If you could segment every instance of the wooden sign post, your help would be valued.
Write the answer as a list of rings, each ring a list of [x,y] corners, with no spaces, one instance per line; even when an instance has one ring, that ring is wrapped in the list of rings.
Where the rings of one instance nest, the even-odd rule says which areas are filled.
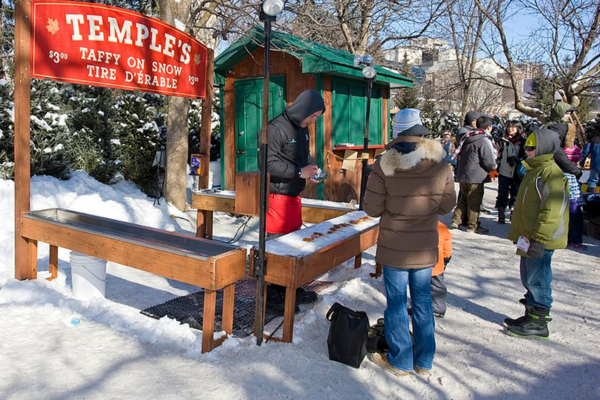
[[[14,116],[15,120],[14,131],[14,153],[15,167],[14,171],[15,191],[15,278],[20,280],[37,278],[37,244],[21,236],[21,230],[23,214],[30,211],[30,90],[31,79],[30,66],[30,0],[22,0],[15,3],[15,93]]]

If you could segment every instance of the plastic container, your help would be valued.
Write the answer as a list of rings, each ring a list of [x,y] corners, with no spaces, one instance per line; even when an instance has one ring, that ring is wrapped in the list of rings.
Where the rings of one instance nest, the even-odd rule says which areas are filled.
[[[106,260],[104,260],[72,251],[70,254],[71,270],[73,294],[75,298],[82,299],[88,299],[96,297],[105,297],[106,279]]]

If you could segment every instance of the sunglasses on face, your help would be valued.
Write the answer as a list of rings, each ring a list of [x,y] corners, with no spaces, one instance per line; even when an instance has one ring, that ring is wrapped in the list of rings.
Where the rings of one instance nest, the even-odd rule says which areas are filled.
[[[525,150],[528,151],[535,151],[536,147],[534,146],[525,146]]]

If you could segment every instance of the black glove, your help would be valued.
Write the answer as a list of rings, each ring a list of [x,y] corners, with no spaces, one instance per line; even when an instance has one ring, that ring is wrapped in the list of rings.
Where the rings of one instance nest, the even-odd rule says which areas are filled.
[[[540,258],[543,256],[545,248],[545,244],[539,242],[534,240],[530,240],[530,245],[526,255],[530,256],[532,258]]]
[[[509,165],[510,166],[512,167],[516,165],[518,161],[518,158],[515,156],[510,156],[512,157],[508,157],[507,161]]]
[[[451,260],[451,256],[444,258],[444,266],[448,266],[447,265],[450,261]]]

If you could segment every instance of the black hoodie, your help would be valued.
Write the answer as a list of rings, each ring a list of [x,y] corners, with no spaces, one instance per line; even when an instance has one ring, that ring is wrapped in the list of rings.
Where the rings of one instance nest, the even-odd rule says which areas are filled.
[[[568,128],[567,124],[551,124],[546,127],[546,129],[541,129],[540,131],[542,135],[547,134],[555,135],[560,144],[558,148],[554,154],[554,159],[556,163],[561,169],[563,172],[575,175],[578,179],[582,174],[581,170],[572,162],[569,159],[562,147]]]
[[[289,195],[294,197],[299,196],[306,186],[306,180],[298,175],[304,166],[315,164],[309,155],[309,143],[308,128],[298,125],[305,119],[317,111],[325,111],[324,102],[320,94],[314,90],[306,90],[297,97],[293,104],[286,108],[282,114],[269,122],[268,129],[268,143],[267,170],[270,175],[270,193]]]

